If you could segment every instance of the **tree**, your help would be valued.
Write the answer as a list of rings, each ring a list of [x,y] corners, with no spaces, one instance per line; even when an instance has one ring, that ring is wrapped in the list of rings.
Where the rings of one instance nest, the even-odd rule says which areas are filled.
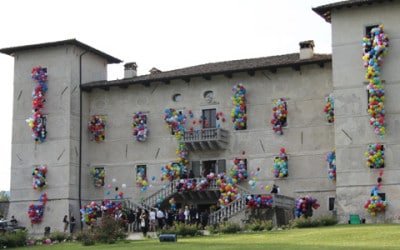
[[[0,191],[0,201],[9,201],[9,193],[6,191]]]

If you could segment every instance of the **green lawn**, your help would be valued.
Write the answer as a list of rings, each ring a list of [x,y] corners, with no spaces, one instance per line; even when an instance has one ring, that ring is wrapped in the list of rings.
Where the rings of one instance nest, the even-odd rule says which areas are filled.
[[[65,243],[50,245],[28,247],[34,250],[46,249],[57,250],[76,250],[83,249],[87,250],[94,249],[98,250],[115,249],[135,249],[146,250],[150,249],[177,250],[185,250],[200,249],[209,250],[220,249],[237,250],[278,249],[313,250],[332,249],[338,250],[342,249],[351,250],[355,249],[359,250],[378,249],[400,249],[400,225],[367,224],[365,225],[339,225],[328,227],[323,227],[304,229],[298,229],[274,231],[258,233],[243,233],[227,235],[214,235],[189,238],[178,238],[178,242],[161,242],[157,239],[150,239],[118,242],[118,243],[109,245],[97,244],[93,246],[83,246],[79,243]]]

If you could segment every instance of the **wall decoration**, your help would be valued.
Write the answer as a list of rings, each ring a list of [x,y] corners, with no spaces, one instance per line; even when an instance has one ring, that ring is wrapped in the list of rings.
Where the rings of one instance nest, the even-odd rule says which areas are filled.
[[[47,92],[48,88],[46,84],[47,78],[47,68],[39,66],[32,69],[31,74],[32,79],[37,82],[37,84],[34,89],[32,95],[33,99],[32,104],[32,109],[33,115],[29,118],[26,121],[32,129],[32,136],[36,143],[41,143],[45,141],[47,135],[46,124],[46,117],[43,113],[44,104],[46,100],[45,97],[45,93]]]
[[[236,179],[237,183],[240,183],[242,180],[247,179],[248,175],[247,168],[247,160],[246,158],[238,159],[240,158],[235,158],[233,161],[234,166],[231,168],[230,173],[230,177]]]
[[[287,103],[284,99],[280,98],[273,101],[273,107],[272,109],[273,113],[273,117],[270,122],[273,126],[273,128],[274,132],[278,135],[282,135],[283,133],[283,129],[287,124],[287,113],[288,115],[287,108]]]
[[[365,78],[367,79],[369,83],[367,89],[369,95],[368,106],[368,112],[371,116],[370,123],[374,128],[375,134],[383,138],[385,134],[385,128],[386,124],[385,119],[385,114],[384,105],[385,95],[384,85],[380,79],[381,73],[381,66],[383,62],[383,58],[387,53],[389,45],[389,39],[383,30],[383,25],[380,25],[371,29],[369,34],[363,38],[363,59],[366,70]]]
[[[376,213],[385,211],[386,208],[388,204],[388,201],[382,199],[382,198],[378,192],[382,185],[382,181],[383,171],[382,169],[379,173],[379,177],[377,179],[377,183],[371,191],[371,195],[369,200],[365,203],[364,207],[368,213],[372,216],[376,216]]]
[[[148,183],[147,177],[146,175],[146,171],[145,167],[139,167],[139,165],[137,170],[136,177],[136,183],[137,185],[141,190],[143,192],[147,190],[149,184]]]
[[[233,94],[232,98],[232,102],[234,106],[234,107],[231,111],[231,116],[235,131],[236,130],[243,130],[247,128],[247,120],[246,97],[245,99],[246,90],[242,83],[241,85],[241,83],[234,85],[232,89]]]
[[[28,211],[28,215],[32,224],[36,224],[41,222],[43,218],[46,204],[48,199],[46,193],[44,193],[40,195],[39,200],[42,203],[40,204],[33,204],[29,205]]]
[[[324,111],[326,114],[326,119],[328,123],[334,123],[334,98],[331,96],[330,96],[327,98],[327,102],[325,108],[324,106]]]
[[[296,209],[295,213],[298,218],[303,216],[303,217],[307,218],[312,217],[313,213],[313,209],[318,209],[320,205],[319,204],[316,198],[312,198],[311,196],[304,196],[306,197],[297,198],[295,202]]]
[[[91,132],[92,138],[94,140],[97,142],[101,142],[104,141],[105,137],[105,129],[106,123],[105,116],[99,115],[93,115],[90,120],[88,126],[89,131]]]
[[[372,168],[384,168],[384,164],[385,152],[384,147],[382,144],[376,143],[368,146],[368,150],[365,153],[366,159],[367,157],[366,165],[367,167]]]
[[[180,111],[178,111],[172,108],[168,108],[170,109],[165,109],[164,114],[164,119],[167,124],[167,128],[172,130],[175,136],[178,140],[181,140],[184,130],[184,126],[186,122],[186,115],[185,115]]]
[[[104,168],[94,168],[93,170],[92,168],[91,174],[93,178],[93,183],[96,188],[99,188],[104,186],[105,184],[105,180],[104,182],[105,176],[105,172]]]
[[[47,171],[47,167],[44,165],[38,165],[32,170],[33,182],[33,189],[36,190],[40,190],[46,187],[47,185],[47,181],[46,177]]]
[[[288,175],[288,159],[285,148],[281,148],[280,151],[279,156],[275,157],[273,165],[273,171],[274,175],[276,178],[280,178],[287,177]]]
[[[328,164],[328,173],[329,179],[334,180],[336,179],[336,159],[335,148],[333,151],[328,153],[325,158]]]
[[[247,209],[264,208],[271,208],[273,204],[273,196],[271,195],[256,195],[258,196],[252,195],[248,195],[246,198],[246,207]]]
[[[93,201],[89,202],[80,209],[81,219],[82,222],[88,225],[94,225],[96,221],[98,213],[99,215],[101,210],[100,206]]]
[[[144,141],[147,139],[148,132],[147,123],[147,115],[141,112],[136,112],[133,116],[133,120],[132,124],[133,130],[133,136],[135,141],[143,142]]]

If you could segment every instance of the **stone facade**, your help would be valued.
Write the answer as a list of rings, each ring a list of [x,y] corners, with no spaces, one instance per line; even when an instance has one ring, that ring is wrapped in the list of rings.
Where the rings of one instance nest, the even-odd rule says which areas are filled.
[[[312,58],[298,59],[286,66],[276,62],[268,66],[216,72],[209,74],[199,72],[189,75],[160,71],[144,76],[131,75],[123,80],[107,81],[106,64],[120,61],[79,42],[57,43],[47,46],[7,49],[0,51],[14,56],[15,60],[11,198],[10,210],[32,233],[41,234],[45,226],[62,231],[62,216],[73,213],[78,219],[80,206],[86,202],[113,199],[121,191],[126,199],[138,202],[168,184],[162,177],[161,166],[177,161],[176,150],[179,142],[166,127],[164,109],[173,108],[187,115],[186,129],[202,130],[194,121],[199,119],[203,113],[213,110],[223,116],[216,122],[219,128],[228,131],[228,142],[225,149],[205,150],[193,150],[189,152],[189,166],[199,178],[205,168],[214,167],[213,171],[230,170],[235,158],[246,158],[248,174],[257,172],[256,189],[248,181],[252,176],[239,185],[257,194],[269,193],[263,186],[278,184],[282,194],[296,198],[309,195],[319,200],[320,208],[314,211],[314,217],[337,214],[341,222],[347,222],[350,214],[357,214],[375,221],[397,221],[399,175],[396,152],[399,147],[397,135],[399,117],[396,95],[400,81],[397,73],[399,49],[399,2],[384,2],[371,5],[354,6],[350,9],[328,8],[331,14],[333,45],[332,61],[312,61],[315,56],[308,46],[306,55]],[[382,23],[391,38],[391,46],[383,66],[382,75],[386,85],[387,134],[384,139],[377,138],[368,122],[366,88],[360,41],[364,34],[365,26]],[[47,67],[48,75],[46,101],[44,111],[47,116],[48,137],[44,143],[35,144],[25,121],[31,114],[32,90],[34,83],[30,77],[31,68],[38,66]],[[382,189],[390,203],[385,213],[372,218],[365,212],[364,205],[375,182],[377,171],[365,167],[365,152],[369,144],[379,142],[385,144],[386,156]],[[245,130],[235,130],[230,116],[232,108],[232,88],[240,82],[246,89],[248,123]],[[288,118],[282,135],[274,134],[270,121],[273,115],[274,100],[282,98],[287,102]],[[48,198],[42,224],[31,224],[26,214],[29,205],[36,202],[42,192],[47,192]],[[133,139],[132,118],[136,111],[147,115],[148,137],[143,143]],[[87,127],[92,115],[101,115],[106,119],[105,140],[100,142],[93,141]],[[32,168],[37,164],[46,164],[48,168],[48,186],[41,192],[32,189]],[[288,155],[289,176],[276,179],[271,171],[274,159],[284,147]],[[329,179],[325,155],[336,147],[337,181]],[[335,98],[335,124],[327,123],[324,110],[329,94]],[[150,186],[144,191],[136,185],[137,166],[145,166]],[[96,168],[105,169],[104,187],[95,187],[91,173]],[[200,206],[201,201],[192,201]]]

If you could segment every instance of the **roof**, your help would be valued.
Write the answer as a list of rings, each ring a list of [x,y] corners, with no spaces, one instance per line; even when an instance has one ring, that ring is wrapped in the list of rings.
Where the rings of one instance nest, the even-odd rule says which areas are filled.
[[[12,47],[0,49],[0,52],[11,56],[16,52],[21,51],[51,47],[66,45],[74,45],[82,48],[105,59],[110,63],[119,63],[123,62],[119,59],[114,57],[94,48],[79,41],[75,39],[68,39],[70,40],[65,40],[53,42],[43,43],[37,44]]]
[[[189,82],[192,77],[201,77],[209,81],[213,75],[224,75],[230,78],[233,73],[247,72],[248,74],[253,75],[256,70],[268,70],[275,73],[278,68],[291,67],[298,70],[302,65],[317,64],[322,66],[326,63],[331,62],[331,54],[314,54],[313,58],[305,59],[300,59],[299,53],[293,53],[284,55],[247,59],[211,63],[189,67],[168,71],[122,79],[120,80],[88,82],[90,83],[83,83],[81,87],[84,90],[89,90],[93,88],[102,88],[107,89],[110,87],[126,87],[133,84],[141,84],[148,85],[152,82],[163,82],[168,83],[172,80],[178,80],[180,79]]]
[[[313,8],[314,13],[315,12],[323,18],[328,22],[331,22],[331,11],[334,9],[357,7],[365,5],[370,5],[376,3],[380,3],[388,1],[394,1],[392,0],[350,0],[346,1],[342,1],[334,3],[328,4]]]

